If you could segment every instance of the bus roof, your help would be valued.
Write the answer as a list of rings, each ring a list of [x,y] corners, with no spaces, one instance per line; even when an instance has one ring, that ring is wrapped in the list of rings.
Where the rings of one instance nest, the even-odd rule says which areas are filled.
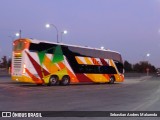
[[[34,43],[38,43],[36,44],[41,43],[46,43],[60,45],[68,46],[75,47],[83,48],[90,49],[103,51],[107,51],[116,53],[121,54],[119,52],[108,49],[107,50],[105,49],[95,48],[87,46],[84,46],[74,45],[62,43],[52,42],[41,40],[33,39],[29,39]]]

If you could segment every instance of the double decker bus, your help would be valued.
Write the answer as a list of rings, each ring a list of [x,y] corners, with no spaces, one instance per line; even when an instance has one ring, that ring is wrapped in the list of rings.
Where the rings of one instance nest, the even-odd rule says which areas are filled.
[[[113,51],[109,50],[105,50],[87,47],[63,44],[64,43],[57,43],[35,40],[26,38],[22,39],[23,38],[13,41],[12,63],[12,67],[11,65],[12,70],[11,77],[12,75],[12,80],[22,82],[33,83],[41,85],[41,84],[52,85],[67,85],[75,83],[80,83],[84,82],[89,83],[89,82],[100,83],[109,83],[113,84],[115,82],[124,82],[123,65],[122,58],[120,53]]]

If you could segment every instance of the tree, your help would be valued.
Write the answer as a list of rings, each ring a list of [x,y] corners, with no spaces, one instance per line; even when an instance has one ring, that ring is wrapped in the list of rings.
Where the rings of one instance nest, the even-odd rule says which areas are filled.
[[[1,65],[0,66],[3,68],[7,68],[7,62],[8,64],[7,59],[7,58],[8,57],[4,56],[0,59],[3,59],[1,61]]]
[[[126,62],[125,60],[124,65],[125,72],[129,72],[133,71],[132,66],[132,64],[127,61]]]
[[[136,72],[146,73],[148,68],[150,70],[148,71],[152,73],[156,71],[156,68],[147,61],[142,61],[138,63],[137,62],[134,66],[133,64],[133,70]]]
[[[137,63],[133,65],[133,71],[136,72],[141,72],[141,68],[139,63]]]
[[[1,59],[0,63],[0,67],[3,68],[9,68],[11,65],[11,58],[7,59],[7,56],[3,56]]]

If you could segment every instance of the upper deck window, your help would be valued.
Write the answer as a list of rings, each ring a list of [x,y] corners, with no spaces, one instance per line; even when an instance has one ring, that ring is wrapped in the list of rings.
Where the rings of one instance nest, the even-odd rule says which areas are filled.
[[[29,47],[29,42],[26,40],[21,39],[19,40],[14,41],[13,46],[13,50],[16,51],[20,51],[24,50],[24,49]]]
[[[14,43],[14,51],[17,51],[25,49],[24,48],[24,42],[22,41],[18,41]]]

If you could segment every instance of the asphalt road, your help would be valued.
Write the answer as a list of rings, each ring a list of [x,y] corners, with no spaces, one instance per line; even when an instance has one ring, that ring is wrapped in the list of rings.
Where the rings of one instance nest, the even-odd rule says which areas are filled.
[[[123,83],[109,84],[88,84],[80,85],[58,86],[51,86],[53,87],[45,86],[40,86],[29,84],[23,84],[11,81],[9,77],[2,76],[4,77],[0,77],[0,111],[160,111],[160,78],[156,77],[128,78]]]

